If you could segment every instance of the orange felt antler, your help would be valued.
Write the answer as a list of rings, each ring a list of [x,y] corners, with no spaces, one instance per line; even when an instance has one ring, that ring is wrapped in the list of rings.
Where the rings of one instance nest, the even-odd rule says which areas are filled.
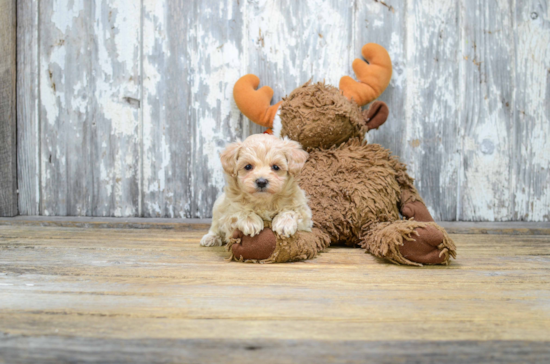
[[[270,107],[270,102],[273,96],[273,89],[268,86],[265,86],[256,91],[260,81],[258,77],[252,74],[248,74],[240,78],[236,83],[233,90],[233,95],[236,103],[241,112],[251,120],[260,125],[269,128],[273,126],[273,121],[277,112],[280,102]]]
[[[347,76],[342,77],[340,81],[339,88],[348,99],[352,99],[360,106],[365,105],[380,96],[389,84],[392,73],[392,66],[390,56],[384,47],[374,43],[368,43],[362,47],[362,55],[369,63],[369,64],[359,59],[354,60],[352,66],[355,73],[360,82],[355,81],[351,77]]]

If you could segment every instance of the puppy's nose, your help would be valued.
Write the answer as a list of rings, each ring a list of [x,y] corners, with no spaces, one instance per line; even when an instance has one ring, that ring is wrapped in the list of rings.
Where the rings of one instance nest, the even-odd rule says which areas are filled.
[[[268,180],[264,178],[259,178],[255,181],[256,183],[256,184],[259,188],[263,188],[267,186],[268,182]]]

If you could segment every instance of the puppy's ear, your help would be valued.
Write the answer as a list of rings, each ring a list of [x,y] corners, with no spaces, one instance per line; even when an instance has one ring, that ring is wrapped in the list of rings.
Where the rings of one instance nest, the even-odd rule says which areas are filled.
[[[225,172],[230,175],[235,175],[236,164],[239,152],[242,145],[242,142],[239,141],[228,145],[224,151],[220,155],[222,166]]]
[[[285,153],[288,163],[288,169],[290,174],[294,176],[298,174],[302,169],[309,155],[306,151],[304,151],[299,143],[285,138]]]

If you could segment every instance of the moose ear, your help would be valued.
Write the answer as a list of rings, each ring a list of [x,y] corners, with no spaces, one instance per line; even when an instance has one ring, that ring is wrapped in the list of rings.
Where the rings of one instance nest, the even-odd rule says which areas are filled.
[[[267,85],[257,90],[256,90],[260,82],[259,78],[251,73],[240,78],[236,83],[233,90],[234,99],[238,107],[244,115],[257,124],[269,128],[273,127],[273,121],[280,105],[282,102],[269,106],[273,95],[273,89]]]
[[[352,100],[360,106],[363,106],[372,101],[382,94],[389,84],[392,76],[392,68],[391,59],[386,49],[378,44],[372,43],[368,43],[362,47],[362,55],[367,62],[357,58],[353,62],[352,67],[359,81],[359,82],[348,76],[341,77],[339,88],[348,99]]]
[[[384,102],[380,101],[374,101],[370,106],[368,110],[363,111],[363,117],[368,129],[368,130],[377,129],[383,124],[384,124],[387,119],[389,115],[389,108]]]
[[[222,166],[225,172],[230,175],[234,175],[239,152],[243,142],[234,142],[236,143],[229,144],[226,148],[221,154],[220,157]]]

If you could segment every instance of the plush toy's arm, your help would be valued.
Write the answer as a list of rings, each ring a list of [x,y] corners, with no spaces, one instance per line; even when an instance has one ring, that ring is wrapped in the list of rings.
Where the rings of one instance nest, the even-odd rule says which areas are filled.
[[[234,99],[240,111],[252,121],[262,126],[269,128],[273,126],[273,121],[281,102],[280,102],[270,107],[270,102],[273,96],[273,90],[270,86],[265,86],[256,91],[260,81],[258,77],[252,74],[248,74],[240,78],[236,83],[233,90]]]
[[[363,46],[362,51],[363,57],[367,60],[368,64],[359,59],[355,59],[352,65],[354,71],[360,83],[348,76],[341,77],[339,88],[347,98],[356,102],[360,107],[372,101],[382,94],[390,82],[392,73],[392,66],[390,56],[384,47],[374,43],[370,43]]]
[[[260,234],[253,237],[247,236],[237,229],[229,241],[227,248],[231,253],[230,260],[246,262],[269,263],[281,263],[315,258],[314,257],[320,252],[330,245],[330,238],[326,233],[319,229],[313,228],[311,232],[299,231],[294,235],[288,238],[276,234],[269,228],[265,228]]]

